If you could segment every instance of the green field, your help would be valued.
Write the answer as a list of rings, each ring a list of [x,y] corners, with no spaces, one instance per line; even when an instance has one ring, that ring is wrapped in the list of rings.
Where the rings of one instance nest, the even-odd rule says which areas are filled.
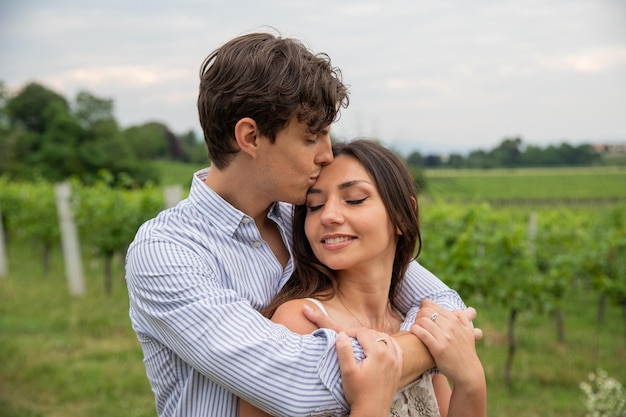
[[[626,201],[626,168],[610,167],[600,167],[596,168],[572,168],[497,170],[426,170],[427,188],[425,194],[430,197],[453,200],[475,201],[479,200],[497,202],[511,201],[532,203],[533,202],[589,202],[596,200],[607,202]]]
[[[511,201],[522,202],[540,202],[547,203],[554,200],[569,202],[584,202],[589,200],[618,201],[626,201],[626,168],[606,167],[604,168],[572,168],[497,170],[430,170],[426,172],[427,183],[426,196],[448,200],[465,201],[487,200],[495,202]]]
[[[62,259],[59,248],[55,248],[49,272],[44,275],[38,252],[27,241],[13,241],[9,246],[9,276],[0,280],[0,416],[7,417],[150,416],[155,415],[153,398],[143,368],[141,350],[128,320],[128,304],[120,259],[115,266],[115,280],[111,297],[105,296],[102,263],[96,260],[90,260],[84,264],[87,294],[78,299],[69,295],[64,275]]]

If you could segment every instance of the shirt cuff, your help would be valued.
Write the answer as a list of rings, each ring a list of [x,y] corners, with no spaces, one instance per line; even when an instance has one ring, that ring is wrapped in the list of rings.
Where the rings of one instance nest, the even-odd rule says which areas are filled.
[[[337,333],[333,330],[321,328],[312,333],[314,336],[326,339],[327,343],[327,349],[320,359],[318,366],[318,373],[322,382],[328,389],[331,394],[342,408],[337,410],[337,414],[332,415],[347,415],[350,411],[350,406],[344,396],[341,376],[338,358],[335,345],[337,338]],[[352,344],[356,362],[362,361],[365,357],[363,349],[356,339],[352,339]]]
[[[467,307],[456,291],[449,289],[449,290],[430,295],[424,298],[429,299],[444,308],[451,311],[464,309]],[[402,331],[409,331],[415,321],[416,316],[420,309],[419,305],[412,307],[406,315],[400,329]]]

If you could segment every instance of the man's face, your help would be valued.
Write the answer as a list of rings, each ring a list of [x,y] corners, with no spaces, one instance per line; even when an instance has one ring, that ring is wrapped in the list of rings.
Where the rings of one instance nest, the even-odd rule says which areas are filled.
[[[314,184],[320,172],[321,166],[330,163],[333,159],[331,146],[329,126],[316,134],[310,132],[306,123],[299,123],[293,116],[285,128],[279,131],[273,144],[267,139],[263,139],[263,147],[261,153],[263,160],[261,174],[264,178],[259,182],[262,190],[270,196],[270,201],[283,201],[296,204],[304,203],[308,189]]]

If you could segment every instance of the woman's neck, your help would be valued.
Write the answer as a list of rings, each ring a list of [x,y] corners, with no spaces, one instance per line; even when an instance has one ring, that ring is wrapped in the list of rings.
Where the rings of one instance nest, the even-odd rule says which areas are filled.
[[[352,321],[354,325],[358,325],[389,333],[393,333],[399,330],[402,319],[389,302],[390,272],[389,279],[381,279],[381,276],[374,277],[369,274],[349,274],[343,270],[338,276],[339,287],[335,296],[332,300],[334,309],[339,311],[343,310],[343,316],[346,322]]]

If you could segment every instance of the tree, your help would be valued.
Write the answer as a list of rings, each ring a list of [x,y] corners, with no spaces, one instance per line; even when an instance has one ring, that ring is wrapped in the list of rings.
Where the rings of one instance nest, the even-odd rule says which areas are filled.
[[[451,168],[462,168],[465,164],[465,159],[462,155],[458,154],[451,154],[449,157],[446,165]]]
[[[34,82],[27,85],[14,97],[7,102],[7,110],[10,126],[14,128],[18,127],[22,127],[29,131],[37,133],[42,133],[48,129],[52,122],[51,118],[55,117],[60,112],[65,112],[69,113],[69,104],[65,98],[53,91],[37,83]],[[58,111],[50,111],[50,107],[56,107]]]
[[[83,129],[88,130],[94,129],[96,125],[101,122],[110,122],[115,120],[113,112],[114,110],[113,99],[107,99],[99,98],[85,91],[80,91],[75,98],[74,110],[74,114]]]
[[[521,151],[520,149],[522,142],[521,138],[518,137],[514,138],[506,138],[495,148],[489,153],[497,166],[502,166],[511,168],[519,166],[520,162]]]
[[[560,164],[569,166],[576,165],[590,165],[599,160],[601,156],[596,153],[591,145],[587,145],[573,146],[565,142],[563,142],[557,149],[557,153],[559,157]]]
[[[8,131],[9,127],[9,120],[8,116],[7,103],[9,96],[9,94],[4,83],[5,82],[0,81],[0,132]]]
[[[407,164],[411,167],[423,167],[425,163],[424,158],[419,152],[415,151],[408,156],[406,160]]]
[[[186,157],[185,161],[198,164],[202,163],[206,163],[208,160],[207,149],[205,143],[202,138],[198,138],[196,134],[193,130],[188,130],[190,131],[178,136],[182,144]]]
[[[131,186],[135,183],[143,184],[148,181],[158,181],[157,175],[147,164],[138,160],[135,150],[120,130],[114,115],[114,106],[112,100],[97,97],[85,91],[80,91],[76,97],[74,107],[74,114],[82,129],[79,153],[83,164],[80,175],[85,182],[92,183],[97,179],[101,171],[105,170],[113,176],[113,182],[119,185]]]
[[[78,151],[82,130],[75,119],[67,110],[58,103],[52,103],[47,109],[50,121],[46,130],[37,136],[39,143],[39,151],[27,156],[29,161],[26,165],[33,165],[41,176],[51,181],[61,181],[72,175],[79,174],[83,167]]]
[[[80,135],[80,128],[71,114],[68,103],[62,96],[36,83],[26,85],[16,96],[8,100],[6,108],[10,131],[3,135],[2,145],[3,149],[9,156],[10,161],[3,161],[3,165],[10,175],[28,178],[44,177],[53,180],[60,180],[72,174],[77,166],[77,148]]]
[[[439,167],[441,164],[441,159],[439,155],[438,155],[431,154],[426,156],[424,162],[424,166],[428,168],[432,168]]]
[[[9,94],[3,82],[0,80],[0,174],[4,173],[8,173],[14,170],[14,161],[17,159],[14,151],[15,149],[16,136],[10,128],[10,126],[7,105],[9,97]]]
[[[483,169],[494,168],[495,164],[492,158],[488,153],[483,150],[477,150],[473,151],[468,155],[467,162],[469,168],[478,168]]]
[[[167,135],[168,129],[164,124],[156,122],[150,122],[142,125],[129,127],[122,132],[126,142],[130,145],[138,159],[146,160],[163,159],[168,155],[168,142]]]
[[[532,166],[534,167],[551,165],[547,160],[545,152],[539,147],[535,145],[528,145],[520,156],[520,164],[524,166]]]

